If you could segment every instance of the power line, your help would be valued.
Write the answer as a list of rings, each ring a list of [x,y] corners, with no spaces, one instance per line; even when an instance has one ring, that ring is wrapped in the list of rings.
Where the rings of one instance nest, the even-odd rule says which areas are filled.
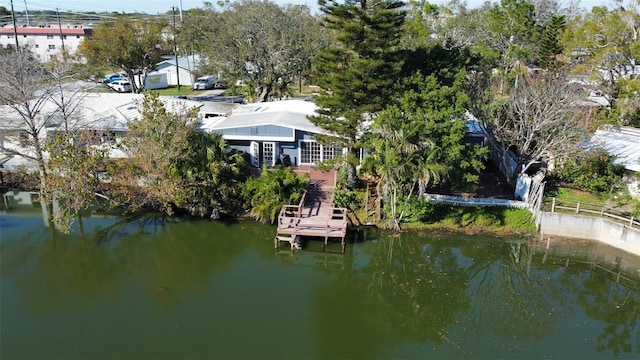
[[[54,10],[60,7],[60,1],[45,1],[38,1],[27,0],[25,3],[25,8],[27,2],[32,9],[56,11]],[[91,11],[84,11],[60,10],[60,12],[66,12],[89,13],[121,13],[121,11],[115,11],[113,6],[109,7],[90,5]],[[132,13],[142,14],[152,16],[157,14],[149,14],[142,12],[133,11]],[[161,14],[165,15],[170,11],[170,7],[168,10]],[[108,0],[105,4],[109,4]],[[122,13],[123,11],[127,9],[123,9]]]

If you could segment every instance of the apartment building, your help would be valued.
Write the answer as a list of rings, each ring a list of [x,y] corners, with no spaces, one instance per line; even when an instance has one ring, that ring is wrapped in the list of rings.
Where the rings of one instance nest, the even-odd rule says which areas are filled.
[[[71,25],[53,26],[52,25],[35,27],[23,26],[17,26],[14,32],[13,26],[6,26],[0,27],[0,44],[3,48],[16,45],[16,33],[18,45],[22,48],[26,48],[32,51],[38,60],[45,62],[62,54],[63,49],[72,56],[76,55],[79,45],[83,40],[91,35],[92,29],[90,28],[77,25]]]

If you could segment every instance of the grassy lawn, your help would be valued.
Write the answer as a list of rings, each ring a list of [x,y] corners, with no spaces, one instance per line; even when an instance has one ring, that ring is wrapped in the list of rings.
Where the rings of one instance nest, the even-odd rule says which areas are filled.
[[[199,95],[205,91],[201,90],[193,90],[191,86],[182,85],[179,90],[177,86],[172,85],[167,88],[163,89],[159,89],[149,90],[157,93],[162,96],[179,96],[177,95],[190,96]]]
[[[547,211],[550,207],[552,197],[553,198],[578,202],[585,204],[593,204],[599,206],[605,206],[636,215],[640,212],[640,201],[631,197],[630,195],[624,192],[617,192],[615,191],[609,194],[595,194],[580,190],[563,187],[558,187],[547,190],[545,197],[545,205],[544,207]]]
[[[498,207],[456,207],[445,205],[437,205],[437,215],[431,217],[430,221],[406,223],[401,226],[405,230],[437,230],[459,232],[470,234],[485,233],[491,233],[497,235],[528,234],[532,234],[536,232],[535,224],[531,220],[531,214],[528,210]]]
[[[558,187],[547,192],[546,197],[549,198],[553,198],[553,197],[564,200],[569,200],[579,202],[589,203],[593,204],[604,205],[607,199],[602,197],[600,194],[595,194],[580,190],[563,187]]]
[[[149,90],[157,93],[162,96],[194,96],[202,94],[205,91],[201,90],[194,91],[190,86],[181,86],[180,90],[178,90],[177,86],[170,86],[164,89],[159,89]],[[86,92],[97,93],[105,93],[112,92],[105,84],[95,83],[95,86],[89,87],[85,89]]]

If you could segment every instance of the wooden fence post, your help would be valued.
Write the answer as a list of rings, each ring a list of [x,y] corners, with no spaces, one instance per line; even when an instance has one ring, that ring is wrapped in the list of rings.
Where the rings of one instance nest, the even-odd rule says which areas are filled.
[[[554,198],[556,197],[552,198],[552,205],[551,212],[553,213],[555,212],[555,208],[556,198]]]
[[[365,204],[365,222],[367,222],[368,224],[369,210],[368,212],[369,198],[369,180],[367,180],[366,185]]]

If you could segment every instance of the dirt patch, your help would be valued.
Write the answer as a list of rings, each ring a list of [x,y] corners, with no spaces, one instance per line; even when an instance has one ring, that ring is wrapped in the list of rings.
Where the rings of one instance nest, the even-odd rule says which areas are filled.
[[[446,186],[439,187],[429,192],[446,195],[459,196],[469,198],[473,197],[480,198],[492,198],[516,200],[514,193],[514,187],[508,184],[504,176],[493,163],[487,163],[482,173],[480,174],[478,186],[473,192],[456,191]]]

